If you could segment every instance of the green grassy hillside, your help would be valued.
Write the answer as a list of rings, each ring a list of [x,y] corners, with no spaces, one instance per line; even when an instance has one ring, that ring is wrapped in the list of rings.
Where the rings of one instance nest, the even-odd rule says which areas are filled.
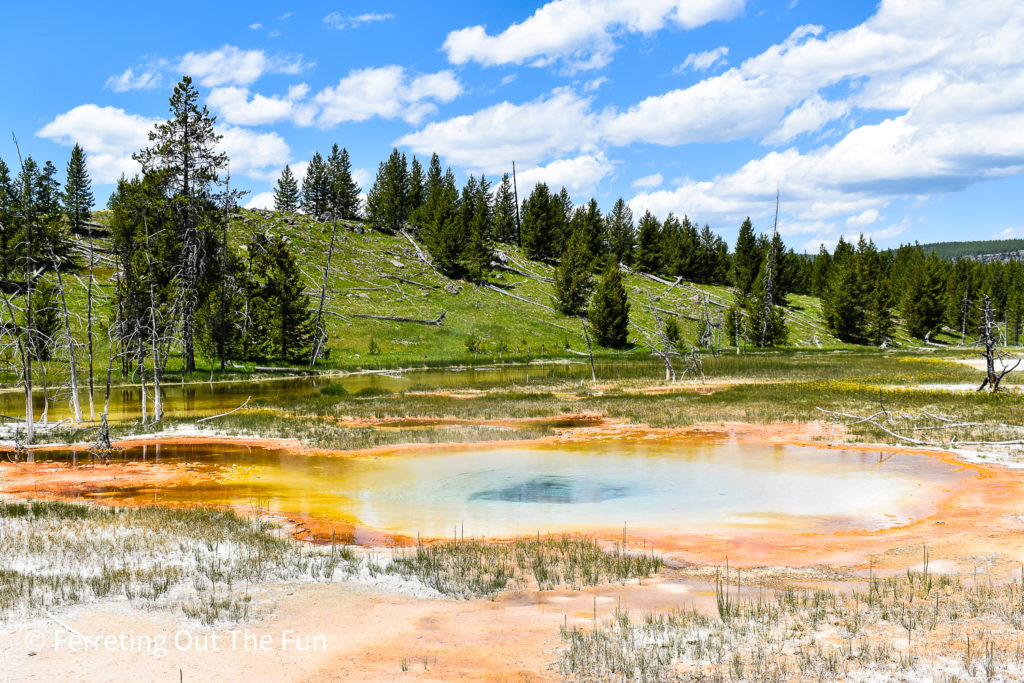
[[[328,325],[330,356],[319,365],[326,369],[402,367],[511,360],[576,357],[586,350],[580,320],[564,316],[554,309],[551,266],[526,259],[518,249],[499,244],[498,251],[504,264],[493,271],[487,284],[450,280],[436,272],[409,238],[366,230],[359,223],[342,223],[339,228],[330,281]],[[695,339],[704,299],[711,318],[717,320],[733,297],[728,288],[669,281],[629,272],[624,279],[631,302],[631,341],[638,341],[631,351],[594,350],[605,356],[651,355],[638,340],[656,338],[651,300],[663,318],[676,317],[687,340]],[[235,249],[243,249],[254,230],[284,235],[289,239],[307,280],[307,289],[315,305],[332,226],[304,216],[242,210],[234,217],[228,237]],[[792,295],[786,314],[790,347],[812,349],[846,346],[828,334],[822,322],[819,299]],[[83,276],[66,278],[69,302],[81,331],[75,337],[84,339],[85,289]],[[97,271],[104,298],[98,304],[97,319],[104,323],[110,319],[113,273],[107,257],[106,266]],[[102,324],[97,333],[97,375],[106,365],[106,339]],[[90,238],[99,254],[110,252],[107,237],[80,237],[78,247],[84,252]],[[434,320],[443,314],[441,325],[362,318],[366,315]],[[108,212],[97,212],[94,217],[100,224],[109,220]],[[173,373],[180,366],[178,359],[172,358],[167,369]],[[897,342],[916,344],[899,331]],[[201,371],[209,368],[209,361],[198,359]],[[730,346],[723,333],[722,346]],[[376,351],[371,354],[371,338]]]

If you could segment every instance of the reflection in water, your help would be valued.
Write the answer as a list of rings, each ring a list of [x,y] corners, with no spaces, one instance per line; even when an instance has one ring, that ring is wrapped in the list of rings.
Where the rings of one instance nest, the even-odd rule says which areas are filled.
[[[629,490],[624,487],[589,483],[562,476],[534,477],[526,481],[498,489],[490,489],[471,494],[467,500],[474,501],[501,501],[523,503],[543,503],[566,504],[593,503],[626,496]]]
[[[409,536],[437,537],[450,534],[454,525],[464,525],[466,536],[495,536],[621,528],[624,522],[639,533],[727,533],[741,529],[785,528],[814,531],[886,528],[929,515],[951,484],[973,475],[970,469],[918,454],[900,454],[882,461],[877,452],[707,441],[633,442],[611,440],[553,447],[520,446],[411,451],[377,457],[330,457],[239,445],[181,444],[126,450],[117,460],[185,465],[183,469],[202,475],[169,485],[137,480],[129,486],[114,477],[89,495],[138,503],[222,505],[247,510],[259,506],[285,515],[337,521]],[[39,460],[67,458],[65,453],[38,452]]]
[[[390,373],[359,374],[270,380],[182,384],[166,383],[160,387],[165,414],[169,417],[202,417],[234,408],[251,395],[253,401],[273,401],[316,393],[328,386],[341,386],[351,393],[362,391],[396,392],[412,389],[455,389],[467,387],[483,388],[527,381],[535,382],[590,377],[590,366],[582,363],[552,363],[530,366],[514,365],[473,368],[457,371],[448,369],[412,370],[400,374]],[[111,422],[137,419],[139,414],[140,389],[129,386],[112,388],[110,417]],[[658,369],[650,364],[634,362],[597,364],[598,374],[602,377],[658,377]],[[18,391],[1,391],[0,396],[0,414],[19,417],[24,415],[24,395]],[[49,420],[59,420],[72,415],[67,397],[49,407]],[[102,410],[104,390],[97,387],[94,397],[97,414]],[[42,392],[34,394],[36,416],[41,414],[44,404]],[[87,391],[82,391],[82,406],[88,406]]]

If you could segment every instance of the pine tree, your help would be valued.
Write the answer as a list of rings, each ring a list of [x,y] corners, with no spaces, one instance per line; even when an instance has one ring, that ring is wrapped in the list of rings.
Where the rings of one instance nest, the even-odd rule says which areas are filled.
[[[786,342],[787,330],[781,307],[776,303],[778,254],[773,243],[770,244],[750,294],[746,299],[746,338],[760,347],[774,346]]]
[[[418,159],[414,156],[411,163],[409,177],[408,211],[410,218],[418,216],[419,212],[425,201],[425,184],[426,178],[421,164]]]
[[[327,214],[330,206],[331,188],[330,172],[327,164],[323,159],[319,152],[315,152],[307,168],[306,174],[302,182],[302,192],[301,207],[308,216],[318,219]]]
[[[285,239],[280,234],[270,238],[260,237],[261,242],[255,250],[255,271],[261,274],[263,279],[257,294],[256,317],[263,322],[260,326],[269,337],[276,357],[286,361],[295,361],[308,359],[313,323],[309,298],[306,294],[301,271]]]
[[[902,313],[909,334],[914,337],[923,338],[940,330],[943,318],[943,284],[942,261],[933,253],[928,256],[919,258],[914,268],[910,271],[902,299]]]
[[[596,341],[599,345],[609,348],[624,348],[627,344],[630,306],[617,264],[610,264],[599,282],[591,300],[587,316]]]
[[[522,213],[522,245],[528,258],[535,259],[553,258],[556,252],[555,242],[559,228],[558,223],[562,220],[561,203],[553,200],[547,185],[543,183],[538,183],[523,204]]]
[[[299,191],[298,184],[291,170],[289,165],[286,165],[278,181],[274,194],[274,202],[276,211],[284,213],[293,213],[297,212],[299,205]]]
[[[700,269],[700,277],[697,281],[702,283],[723,285],[727,284],[729,269],[729,262],[728,245],[723,238],[712,231],[709,225],[705,224],[700,233],[700,240],[702,261],[708,264]]]
[[[605,229],[610,257],[616,264],[620,263],[628,265],[632,265],[635,240],[635,231],[632,211],[622,198],[618,198],[615,203],[612,210],[607,216]]]
[[[558,309],[567,316],[578,316],[584,312],[593,284],[591,273],[592,255],[587,243],[588,239],[582,227],[573,233],[559,264],[554,271],[554,290]]]
[[[427,200],[423,210],[424,224],[423,228],[424,240],[435,267],[449,277],[457,277],[461,272],[464,234],[459,217],[458,192],[454,175],[450,169],[442,176],[436,176],[439,172],[439,161],[436,167],[432,160],[427,182]]]
[[[876,276],[874,285],[871,292],[867,314],[867,339],[878,347],[891,341],[895,328],[892,311],[894,302],[888,277],[883,273],[879,272]]]
[[[653,274],[661,272],[661,226],[658,220],[650,211],[646,211],[644,215],[639,222],[638,229],[637,245],[634,254],[634,266],[636,270],[646,273]]]
[[[331,202],[330,211],[340,219],[353,220],[359,217],[359,196],[361,189],[352,178],[351,165],[347,149],[342,148],[339,152],[338,144],[335,144],[328,159],[328,173],[330,180],[331,192],[330,196]]]
[[[660,256],[661,272],[667,275],[677,276],[683,273],[685,253],[683,225],[676,217],[674,213],[670,211],[662,225],[660,244]]]
[[[179,267],[181,330],[187,374],[195,370],[194,348],[195,320],[201,281],[206,276],[204,246],[208,240],[204,224],[208,223],[209,214],[217,210],[211,199],[213,186],[219,182],[219,172],[227,166],[227,155],[217,150],[222,136],[215,132],[215,117],[210,114],[206,106],[199,107],[199,93],[186,75],[175,88],[169,101],[171,118],[155,127],[148,135],[152,145],[133,156],[142,166],[144,172],[160,172],[171,190],[175,205],[175,223],[182,245]]]
[[[516,217],[516,206],[512,184],[510,176],[506,173],[499,184],[495,193],[494,204],[494,239],[499,242],[507,244],[517,244],[518,240]]]
[[[95,201],[91,188],[91,184],[85,160],[85,154],[80,145],[76,144],[73,149],[67,167],[65,188],[63,196],[64,210],[68,225],[74,233],[82,233],[85,228],[85,223],[91,216],[91,211]],[[2,170],[0,170],[0,178],[2,178]]]
[[[758,245],[751,221],[748,216],[741,225],[737,239],[733,261],[733,283],[742,299],[750,295],[753,288],[754,282],[760,270],[764,252]]]
[[[8,167],[4,161],[0,158],[0,278],[8,279],[14,270],[17,256],[14,252],[16,242],[15,235],[16,227],[15,223],[16,215],[17,192]]]
[[[410,185],[406,159],[405,155],[394,148],[388,160],[379,165],[375,183],[367,195],[367,220],[373,228],[386,232],[396,232],[403,227],[409,216],[409,201]]]
[[[814,258],[811,279],[811,294],[819,297],[823,297],[827,291],[829,286],[830,270],[832,263],[832,259],[831,255],[824,245],[820,245],[818,254]]]

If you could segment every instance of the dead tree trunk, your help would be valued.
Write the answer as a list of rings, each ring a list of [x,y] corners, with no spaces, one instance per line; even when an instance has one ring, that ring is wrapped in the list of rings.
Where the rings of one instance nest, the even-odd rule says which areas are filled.
[[[1005,376],[1017,369],[1021,362],[1021,359],[1003,351],[999,347],[999,327],[997,317],[989,295],[983,294],[979,307],[981,314],[981,323],[979,329],[979,338],[977,344],[983,347],[982,354],[986,361],[986,376],[977,391],[981,391],[987,388],[991,392],[997,391],[1001,382]]]
[[[587,330],[585,321],[581,317],[581,325],[585,342],[586,342],[588,351],[592,380],[596,382],[596,374],[592,346],[590,338]]]
[[[61,306],[66,345],[69,360],[70,390],[71,394],[70,399],[75,421],[80,423],[83,419],[79,398],[77,372],[77,368],[75,356],[75,344],[73,335],[70,325],[70,319],[67,306],[63,277],[58,265],[56,270]]]
[[[157,321],[154,279],[148,224],[147,218],[143,215],[146,244],[146,253],[149,278],[150,312],[150,331],[151,351],[153,359],[154,407],[154,422],[159,422],[162,418],[162,400],[160,386],[160,374],[161,368],[159,348],[159,333]],[[143,377],[143,415],[145,408],[144,356],[140,355],[140,371]]]
[[[87,288],[87,325],[88,363],[88,381],[90,421],[95,420],[94,403],[94,354],[93,343],[92,312],[93,304],[92,300],[93,292],[94,264],[94,249],[93,238],[90,232],[89,245],[89,272]]]
[[[324,269],[319,305],[314,326],[314,334],[310,362],[310,368],[314,367],[317,359],[326,340],[326,330],[323,326],[323,315],[326,303],[331,263],[335,245],[337,221],[336,217],[332,215],[332,230],[326,262]]]

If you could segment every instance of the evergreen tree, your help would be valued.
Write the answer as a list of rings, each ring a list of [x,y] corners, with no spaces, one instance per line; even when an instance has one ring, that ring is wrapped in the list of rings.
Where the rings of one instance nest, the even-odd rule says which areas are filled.
[[[581,227],[587,250],[591,257],[591,267],[602,264],[606,253],[605,248],[604,221],[596,199],[591,198],[585,208],[580,206],[581,218]]]
[[[396,232],[403,227],[409,216],[409,203],[410,185],[406,159],[405,155],[394,148],[388,160],[380,164],[374,185],[367,196],[367,221],[376,229],[388,232]]]
[[[559,258],[566,247],[570,235],[572,218],[574,211],[574,206],[567,189],[563,186],[558,194],[552,196],[552,227],[551,231],[552,239],[551,245],[552,249],[550,258]]]
[[[194,348],[195,315],[206,271],[205,244],[209,241],[207,227],[211,213],[219,211],[212,200],[212,189],[219,181],[219,172],[227,166],[228,158],[217,147],[222,137],[215,132],[215,117],[210,115],[205,105],[199,106],[199,93],[186,75],[175,88],[169,101],[171,119],[154,127],[149,134],[151,145],[133,156],[142,166],[144,172],[154,172],[163,175],[173,198],[175,223],[182,245],[179,267],[181,334],[187,374],[195,370]]]
[[[609,348],[624,348],[627,344],[630,306],[617,264],[610,264],[593,294],[588,311],[588,318],[595,339],[599,345]]]
[[[655,274],[661,271],[661,226],[658,220],[650,211],[646,211],[639,223],[638,230],[637,244],[634,254],[634,266],[636,270],[647,273]]]
[[[414,156],[411,163],[409,177],[408,213],[410,217],[418,216],[418,213],[425,202],[425,186],[426,178],[421,164],[418,159]]]
[[[85,154],[80,145],[76,144],[73,149],[67,167],[65,187],[63,197],[64,210],[68,226],[75,233],[82,233],[85,229],[85,222],[91,218],[91,211],[95,201],[91,188],[91,184],[85,160]],[[2,193],[2,178],[4,169],[0,169],[0,193]]]
[[[672,276],[681,275],[685,266],[684,261],[686,254],[684,244],[684,234],[681,222],[675,217],[674,213],[670,212],[662,225],[660,240],[660,256],[659,261],[662,273]]]
[[[728,282],[729,262],[728,246],[724,239],[712,231],[709,225],[705,224],[700,233],[700,245],[701,263],[706,264],[700,268],[698,282],[708,284],[718,284],[723,285]]]
[[[633,261],[635,238],[635,230],[632,211],[621,197],[615,203],[612,210],[607,216],[605,229],[610,257],[613,262],[631,265]]]
[[[591,271],[593,257],[587,243],[588,239],[582,226],[578,226],[570,238],[568,245],[554,274],[554,290],[558,309],[567,316],[577,316],[582,314],[586,306],[593,285]]]
[[[737,239],[733,261],[733,283],[740,297],[745,299],[751,292],[755,281],[760,269],[764,251],[759,246],[749,216],[741,225]]]
[[[250,308],[261,323],[256,328],[269,336],[270,344],[277,358],[291,362],[308,359],[313,323],[309,299],[306,294],[301,271],[284,237],[277,235],[269,239],[264,236],[258,236],[259,244],[254,246],[254,272],[261,274],[262,279],[253,297]]]
[[[871,343],[880,346],[891,341],[895,328],[892,311],[894,302],[888,276],[880,272],[876,276],[874,285],[871,292],[867,315],[867,338]]]
[[[903,316],[908,332],[911,336],[924,339],[929,333],[935,334],[941,327],[943,316],[943,292],[942,261],[933,253],[926,257],[920,255],[909,274],[901,303]]]
[[[293,213],[297,212],[299,205],[299,191],[298,184],[291,170],[289,165],[286,165],[277,183],[274,194],[274,202],[276,211],[284,213]]]
[[[326,215],[330,207],[331,187],[331,181],[330,172],[327,164],[323,159],[319,152],[315,152],[307,168],[306,174],[302,182],[302,193],[301,206],[306,214],[318,219]]]
[[[494,200],[494,239],[499,242],[509,244],[518,244],[518,239],[516,216],[516,207],[513,188],[510,176],[506,172],[497,188]]]
[[[11,177],[9,168],[4,161],[0,158],[0,278],[5,280],[10,277],[15,267],[17,256],[15,252],[16,239],[15,235],[18,197],[15,185]]]
[[[435,267],[449,277],[455,277],[461,274],[463,265],[462,258],[464,239],[463,229],[459,215],[458,192],[454,175],[450,169],[441,177],[434,177],[435,167],[432,161],[428,175],[427,190],[427,200],[423,210],[424,224],[423,228],[425,242]]]
[[[535,259],[553,258],[556,252],[555,240],[559,231],[558,223],[562,220],[561,201],[554,201],[546,184],[538,183],[523,204],[522,213],[522,245],[528,258]]]
[[[490,185],[484,176],[472,187],[467,183],[470,193],[468,200],[464,193],[463,206],[469,200],[473,211],[464,227],[466,233],[461,256],[463,267],[468,276],[474,280],[482,280],[489,268],[493,256],[490,245],[491,224],[492,209],[490,205]]]
[[[330,198],[331,202],[330,209],[338,218],[346,220],[353,220],[359,217],[359,196],[361,189],[352,177],[351,165],[347,149],[342,148],[339,152],[338,144],[335,144],[328,159],[328,173],[330,180]]]
[[[820,245],[818,254],[814,258],[811,277],[811,294],[818,297],[824,297],[829,288],[832,259],[831,255],[824,245]]]
[[[674,274],[688,281],[695,282],[703,282],[705,277],[704,270],[712,270],[713,262],[717,255],[704,247],[695,225],[685,215],[679,227],[678,243],[676,261],[674,265]]]

